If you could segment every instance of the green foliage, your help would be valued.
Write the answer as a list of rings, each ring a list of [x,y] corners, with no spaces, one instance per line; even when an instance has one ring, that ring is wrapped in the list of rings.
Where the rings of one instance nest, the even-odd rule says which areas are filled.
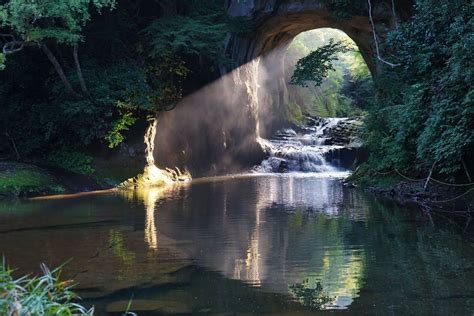
[[[132,61],[123,61],[112,64],[98,65],[94,63],[85,63],[84,77],[88,79],[90,98],[71,99],[62,87],[61,83],[57,81],[52,88],[52,92],[55,99],[54,106],[62,115],[61,121],[68,123],[67,128],[76,142],[86,145],[90,144],[95,140],[107,140],[111,146],[112,137],[116,142],[119,138],[124,139],[122,132],[127,130],[126,127],[134,123],[132,112],[140,110],[154,110],[155,106],[152,100],[159,95],[157,91],[153,91],[147,82],[147,76],[145,70],[139,67]],[[72,83],[76,82],[77,78],[71,75]]]
[[[49,163],[84,173],[90,173],[89,160],[82,153],[100,150],[101,146],[117,147],[131,133],[127,130],[140,119],[151,113],[172,109],[182,97],[184,82],[197,65],[199,71],[206,66],[210,67],[224,58],[221,53],[225,32],[237,29],[236,21],[227,17],[221,2],[212,0],[162,1],[153,4],[121,2],[115,11],[115,0],[62,1],[29,1],[9,0],[0,3],[0,30],[9,35],[1,41],[19,42],[8,49],[26,48],[8,58],[8,66],[0,75],[0,102],[2,109],[0,120],[0,137],[9,136],[0,140],[0,153],[14,158],[9,144],[14,140],[23,159],[42,157]],[[38,45],[46,43],[65,74],[74,93],[67,89],[48,59],[37,51]],[[77,47],[84,81],[82,83],[70,44],[81,44]],[[0,69],[4,64],[4,56],[0,54]],[[169,12],[162,8],[161,4],[169,6]]]
[[[189,1],[176,3],[180,10],[174,14],[169,14],[154,20],[141,32],[147,41],[145,48],[150,58],[149,63],[148,78],[151,86],[161,94],[155,99],[155,104],[158,109],[171,110],[182,97],[182,82],[192,71],[191,64],[197,64],[202,68],[205,62],[214,64],[218,62],[224,63],[228,61],[224,58],[224,39],[227,33],[236,29],[234,20],[227,18],[224,8],[219,1],[208,0],[204,1]],[[243,33],[245,28],[241,27]]]
[[[58,148],[64,148],[74,152],[81,151],[94,143],[106,141],[110,144],[117,145],[118,141],[126,138],[123,134],[128,126],[134,122],[132,113],[138,113],[155,109],[153,99],[160,95],[147,84],[147,76],[144,70],[131,61],[123,61],[110,64],[100,64],[87,60],[84,64],[84,77],[87,79],[90,97],[71,99],[55,75],[51,78],[41,71],[41,66],[37,70],[31,65],[22,65],[21,58],[17,61],[12,59],[12,65],[5,70],[6,79],[0,83],[0,102],[5,105],[4,117],[0,118],[2,128],[12,136],[17,143],[18,150],[22,157],[37,156],[55,156]],[[72,84],[79,85],[72,69],[70,75]],[[36,85],[37,79],[48,84],[44,86],[29,87]],[[40,95],[41,89],[47,93],[49,100]],[[87,163],[81,163],[80,172],[90,173],[82,167]],[[61,162],[61,159],[49,159],[49,162]],[[72,164],[60,165],[69,169]],[[30,102],[21,101],[26,99]]]
[[[76,43],[82,39],[81,32],[83,27],[91,18],[90,8],[92,7],[99,11],[104,8],[114,8],[115,4],[115,0],[94,0],[78,1],[34,0],[30,1],[18,0],[8,0],[5,4],[0,4],[0,27],[10,30],[12,34],[19,37],[23,42],[40,42],[46,39],[51,39],[59,43]]]
[[[5,55],[2,53],[0,53],[0,71],[5,69]]]
[[[28,191],[46,190],[60,193],[64,191],[64,188],[58,186],[51,176],[40,169],[20,164],[13,164],[11,168],[5,171],[0,174],[0,195],[7,195],[18,196],[20,193]]]
[[[153,100],[154,105],[153,108],[155,111],[164,110],[169,110],[173,109],[182,97],[182,89],[181,85],[183,80],[187,77],[190,71],[185,65],[185,62],[178,56],[173,57],[165,55],[158,60],[152,61],[148,69],[148,81],[150,85],[154,89],[155,93]]]
[[[150,54],[154,57],[172,56],[178,54],[202,56],[214,60],[221,57],[223,48],[223,42],[225,35],[228,30],[227,24],[222,19],[223,15],[222,12],[211,12],[210,14],[204,15],[176,15],[157,19],[150,24],[145,30],[145,34],[151,38],[151,49]]]
[[[290,102],[288,105],[288,112],[287,116],[289,121],[290,122],[294,124],[300,124],[304,123],[304,117],[300,106],[297,104],[293,102]]]
[[[51,152],[45,160],[46,162],[73,172],[90,175],[94,173],[94,169],[91,165],[93,159],[92,157],[81,152],[71,150],[70,148],[64,148],[64,149]]]
[[[119,145],[125,139],[122,132],[130,129],[128,128],[136,122],[136,118],[134,117],[132,112],[126,112],[115,122],[113,128],[106,134],[105,138],[108,142],[109,148],[113,148]]]
[[[93,315],[94,309],[88,309],[74,302],[74,301],[80,298],[72,291],[73,285],[71,281],[60,281],[61,267],[57,268],[53,270],[49,270],[46,265],[42,264],[41,267],[43,275],[34,277],[24,276],[18,279],[14,279],[12,275],[14,271],[6,265],[5,258],[0,265],[0,313],[3,315],[57,315],[61,316],[72,315]]]
[[[326,77],[320,77],[321,83],[316,86],[307,83],[312,80],[312,75],[308,76],[308,81],[303,82],[304,86],[292,85],[288,87],[291,102],[297,102],[305,114],[327,117],[362,115],[362,111],[367,107],[366,103],[370,102],[370,98],[373,94],[372,79],[367,66],[360,53],[344,50],[344,52],[336,53],[329,62],[334,70],[327,70]],[[344,43],[346,47],[354,47],[355,45],[344,32],[333,29],[318,29],[301,33],[293,40],[288,49],[285,58],[286,74],[295,74],[295,65],[299,63],[304,69],[303,58],[309,55],[311,51],[316,51],[332,42]],[[317,68],[319,61],[313,60]]]
[[[374,102],[375,89],[371,74],[360,52],[355,52],[351,64],[349,73],[345,75],[345,79],[343,83],[341,92],[343,96],[351,100],[351,106],[354,108],[363,110],[365,112]]]
[[[290,292],[293,296],[299,300],[302,305],[308,307],[313,310],[322,310],[326,304],[328,304],[335,300],[328,295],[328,294],[324,292],[323,287],[320,282],[317,282],[315,287],[310,287],[308,278],[301,283],[293,284],[289,286]]]
[[[392,52],[402,66],[392,69],[385,69],[377,83],[379,94],[378,105],[371,109],[367,126],[369,143],[373,154],[371,160],[373,165],[381,169],[398,168],[408,171],[412,170],[427,171],[431,166],[436,165],[435,171],[450,175],[456,174],[462,167],[461,161],[474,147],[474,108],[472,83],[474,79],[474,67],[471,53],[474,48],[474,39],[473,35],[474,23],[472,16],[474,5],[473,1],[417,0],[415,16],[388,35],[385,51]]]
[[[330,39],[328,44],[320,47],[313,51],[308,55],[299,60],[296,65],[296,68],[291,78],[290,84],[299,85],[304,87],[308,87],[308,81],[313,81],[317,87],[321,85],[324,79],[327,78],[330,72],[335,70],[333,62],[338,59],[337,54],[350,52],[352,49],[341,42],[336,42],[332,39]]]

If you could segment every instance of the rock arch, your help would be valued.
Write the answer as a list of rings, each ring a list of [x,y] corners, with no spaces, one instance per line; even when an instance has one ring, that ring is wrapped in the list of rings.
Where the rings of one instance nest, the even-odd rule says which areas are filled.
[[[187,97],[172,111],[166,112],[160,117],[156,144],[158,150],[156,160],[165,166],[188,167],[194,175],[217,173],[229,173],[234,171],[243,170],[263,159],[263,150],[257,142],[258,136],[268,136],[285,123],[282,115],[288,102],[288,96],[282,60],[286,47],[296,35],[307,30],[319,28],[334,28],[345,32],[359,47],[373,75],[378,71],[373,56],[373,35],[368,15],[355,15],[347,19],[337,19],[327,4],[337,0],[227,0],[226,9],[231,16],[244,18],[255,28],[245,36],[240,33],[228,34],[225,45],[226,54],[233,60],[232,66],[220,67],[220,78]],[[391,4],[393,0],[371,0],[374,8],[373,13],[377,31],[381,35],[395,25]],[[259,58],[259,65],[264,71],[273,73],[263,83],[254,77],[253,61],[260,57],[266,57],[271,54],[271,58]],[[409,15],[412,0],[394,0],[397,6],[397,14],[402,20]],[[260,112],[260,122],[255,113],[256,98],[264,111]],[[251,90],[261,85],[265,89],[257,98]],[[346,0],[363,2],[367,0]]]
[[[244,17],[255,26],[254,31],[246,36],[233,34],[229,36],[226,48],[227,52],[238,65],[242,65],[258,56],[266,54],[275,49],[288,45],[295,36],[304,31],[320,28],[334,28],[345,32],[358,46],[371,72],[375,75],[377,66],[374,60],[374,44],[371,24],[367,14],[354,15],[347,18],[339,18],[331,9],[330,4],[335,1],[327,0],[230,0],[227,4],[227,12],[234,17]],[[374,22],[378,33],[382,34],[394,27],[396,19],[405,19],[411,15],[412,0],[372,0]],[[365,0],[354,0],[363,1],[365,6]]]

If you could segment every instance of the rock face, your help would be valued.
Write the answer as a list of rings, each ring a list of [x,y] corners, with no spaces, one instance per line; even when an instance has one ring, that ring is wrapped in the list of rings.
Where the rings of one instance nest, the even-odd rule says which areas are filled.
[[[333,128],[329,131],[327,141],[326,139],[326,144],[331,145],[336,145],[343,146],[351,148],[357,148],[362,147],[363,143],[360,137],[361,135],[361,128],[363,124],[363,119],[359,117],[356,117],[345,120],[342,120]]]
[[[343,31],[354,40],[359,47],[371,70],[375,72],[375,65],[372,58],[373,47],[373,36],[368,14],[354,15],[349,18],[340,18],[330,4],[335,1],[319,0],[249,0],[245,1],[231,0],[228,3],[228,12],[231,16],[246,17],[252,24],[256,26],[254,31],[246,37],[234,34],[230,36],[227,47],[234,60],[241,65],[256,57],[287,45],[298,34],[305,31],[318,28],[335,28]],[[394,23],[393,9],[391,1],[385,0],[372,0],[374,22],[379,33],[392,27]],[[409,11],[414,1],[410,0],[397,1],[395,10],[398,17],[403,18],[409,15]]]
[[[319,28],[334,28],[345,32],[357,45],[369,68],[374,76],[377,72],[377,65],[374,56],[374,47],[372,27],[368,15],[368,10],[345,18],[340,18],[340,12],[334,11],[334,1],[324,0],[228,0],[228,12],[231,16],[245,18],[253,28],[247,35],[235,34],[230,34],[226,46],[226,51],[232,58],[236,67],[256,59],[260,59],[261,75],[265,77],[261,84],[260,94],[267,94],[261,97],[264,101],[260,106],[267,113],[284,113],[285,105],[289,103],[287,85],[284,79],[284,66],[282,62],[287,47],[295,36],[302,32]],[[394,27],[395,21],[391,0],[371,0],[373,20],[377,31],[380,38],[388,30]],[[285,120],[281,114],[265,118],[262,124],[262,129],[268,137],[284,126]],[[397,18],[405,18],[412,4],[412,0],[396,1],[395,11]]]
[[[158,161],[164,166],[173,166],[188,167],[193,174],[203,174],[229,172],[252,166],[264,155],[256,141],[259,136],[269,137],[286,124],[285,112],[288,101],[288,94],[282,62],[287,46],[296,35],[307,30],[326,27],[340,29],[353,39],[359,48],[373,74],[378,71],[373,56],[373,37],[371,25],[367,14],[354,15],[345,19],[338,18],[330,6],[334,1],[324,0],[227,0],[227,11],[231,16],[244,18],[252,27],[252,31],[228,34],[225,45],[226,54],[233,60],[232,67],[220,67],[221,78],[188,97],[179,104],[175,110],[164,113],[160,118],[156,144]],[[380,36],[394,25],[394,16],[392,12],[392,0],[371,0],[373,5],[373,15],[376,28]],[[402,19],[406,14],[407,10],[411,5],[411,0],[396,1],[396,12]],[[337,144],[343,136],[336,133],[333,138]]]
[[[326,144],[331,145],[344,146],[330,152],[326,155],[326,159],[332,164],[338,166],[352,169],[355,165],[368,158],[368,154],[361,137],[361,130],[363,123],[363,119],[360,117],[354,117],[345,120],[341,120],[336,126],[329,131],[328,136],[326,140]]]

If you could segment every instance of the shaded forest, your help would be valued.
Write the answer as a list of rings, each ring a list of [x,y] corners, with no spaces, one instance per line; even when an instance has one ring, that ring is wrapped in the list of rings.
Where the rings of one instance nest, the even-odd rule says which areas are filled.
[[[12,0],[0,4],[0,20],[2,48],[0,81],[1,125],[1,159],[43,163],[87,174],[93,174],[93,156],[118,146],[132,135],[143,135],[147,116],[163,110],[171,110],[183,96],[218,78],[223,67],[236,67],[224,52],[226,33],[252,34],[256,27],[249,19],[228,17],[223,1],[128,1],[98,0],[69,4],[51,0],[28,3]],[[469,1],[419,1],[414,5],[410,19],[397,20],[396,27],[378,38],[379,55],[372,58],[377,61],[382,56],[391,63],[379,61],[373,84],[367,82],[368,73],[352,73],[352,87],[345,87],[345,94],[351,96],[366,115],[365,139],[370,153],[368,168],[381,172],[395,169],[424,177],[430,170],[447,181],[470,182],[473,176],[474,108],[472,96],[473,63],[469,53],[473,47],[473,3]],[[331,5],[341,20],[354,13],[367,12],[367,3],[359,1],[350,4],[343,1]],[[323,114],[331,116],[354,113],[353,105],[345,104],[339,114],[331,105]],[[321,94],[327,85],[341,84],[335,78],[337,71],[332,71],[315,95]],[[339,96],[326,97],[325,102],[345,103]],[[295,42],[289,49],[297,49]],[[353,65],[362,61],[352,60]]]

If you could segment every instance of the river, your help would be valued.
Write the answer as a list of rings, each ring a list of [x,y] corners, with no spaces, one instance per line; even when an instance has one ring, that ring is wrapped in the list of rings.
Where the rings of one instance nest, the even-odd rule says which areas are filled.
[[[166,188],[106,193],[0,203],[0,251],[20,274],[39,272],[39,264],[44,262],[53,268],[67,261],[63,277],[73,278],[84,305],[95,306],[97,314],[121,315],[131,299],[131,310],[141,315],[159,315],[200,313],[208,315],[260,314],[279,315],[306,315],[322,313],[360,315],[372,314],[427,315],[471,315],[474,305],[474,246],[455,226],[433,227],[419,210],[382,201],[359,190],[346,188],[341,182],[344,171],[332,169],[328,172],[251,173],[239,175],[197,179],[188,184]]]

